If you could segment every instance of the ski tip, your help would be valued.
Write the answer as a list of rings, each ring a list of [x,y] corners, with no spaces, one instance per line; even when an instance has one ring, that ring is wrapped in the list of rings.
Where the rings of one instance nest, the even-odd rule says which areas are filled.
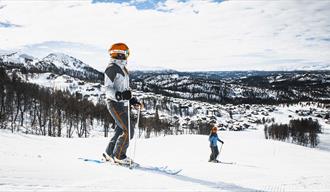
[[[182,170],[182,169],[179,170],[172,173],[171,174],[171,175],[175,175],[179,174]]]
[[[227,162],[219,161],[219,163],[233,165],[237,163],[235,162]]]
[[[77,158],[80,160],[85,161],[89,161],[89,159],[83,158]]]
[[[101,163],[105,163],[101,160],[94,159],[82,158],[78,158],[78,159],[86,162],[90,162],[99,163],[100,164]]]
[[[171,175],[176,175],[180,173],[183,169],[178,169],[180,170],[165,170],[164,172]]]

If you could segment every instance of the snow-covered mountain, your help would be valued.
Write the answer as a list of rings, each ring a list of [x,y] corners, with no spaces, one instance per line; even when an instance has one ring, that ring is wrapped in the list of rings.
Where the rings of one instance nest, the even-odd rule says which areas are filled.
[[[23,68],[25,73],[36,73],[34,72],[40,73],[51,72],[60,75],[65,74],[76,78],[83,79],[88,81],[101,82],[103,79],[103,73],[100,72],[79,60],[71,56],[61,53],[51,53],[47,56],[41,59],[37,58],[21,52],[13,52],[11,53],[2,53],[0,56],[0,62],[1,66],[8,68],[15,68],[19,69]]]
[[[263,121],[273,121],[270,112],[275,112],[278,106],[274,105],[266,107],[255,103],[268,104],[286,103],[306,101],[325,101],[330,99],[330,76],[328,71],[272,72],[245,71],[237,72],[179,72],[171,70],[159,71],[133,71],[131,75],[133,94],[144,103],[146,110],[142,112],[142,121],[151,121],[156,124],[151,123],[145,124],[148,133],[146,138],[164,131],[173,134],[178,132],[197,133],[206,133],[208,123],[212,123],[224,130],[242,130],[254,128]],[[7,69],[8,75],[18,77],[26,82],[33,83],[54,90],[67,91],[74,95],[79,95],[79,98],[91,101],[95,104],[104,104],[105,99],[104,88],[102,81],[96,82],[89,82],[83,75],[89,66],[75,58],[64,54],[50,54],[41,60],[21,53],[3,54],[0,59]],[[315,111],[314,116],[321,113],[322,118],[326,117],[327,111]],[[54,70],[41,70],[41,64],[45,68],[51,66]],[[240,104],[242,105],[234,106],[227,103]],[[39,70],[30,70],[39,66]],[[157,130],[152,126],[158,124]],[[63,69],[63,74],[57,71]],[[244,105],[248,103],[253,105]]]
[[[0,55],[0,66],[5,67],[10,75],[14,74],[26,82],[34,83],[43,87],[46,87],[52,90],[57,90],[68,91],[73,94],[79,94],[84,98],[94,102],[96,104],[104,97],[102,84],[103,80],[103,73],[100,72],[79,60],[71,56],[61,53],[51,53],[41,59],[29,55],[21,52],[10,52],[2,51]]]
[[[0,57],[0,61],[2,65],[7,66],[13,66],[11,67],[19,66],[23,66],[28,68],[33,67],[32,62],[35,63],[39,61],[40,60],[35,60],[37,59],[32,56],[28,55],[24,53],[14,52],[2,51]]]
[[[143,91],[147,91],[159,93],[169,96],[202,101],[218,103],[268,103],[316,100],[330,100],[330,71],[294,71],[290,72],[272,71],[249,71],[215,72],[178,72],[174,71],[144,72],[138,71],[132,74],[133,85],[137,89]]]
[[[59,68],[67,69],[81,71],[85,70],[83,69],[90,66],[77,59],[68,55],[61,53],[52,53],[42,59],[45,63],[46,62],[54,64]]]
[[[216,106],[220,103],[224,104],[229,103],[239,104],[246,103],[258,103],[269,104],[298,101],[318,101],[329,100],[330,96],[330,75],[328,71],[263,72],[262,71],[214,72],[181,72],[170,70],[159,70],[155,71],[133,71],[131,75],[132,85],[134,95],[143,101],[148,110],[143,113],[144,117],[149,118],[153,118],[157,112],[160,119],[174,127],[171,131],[177,130],[181,127],[187,127],[192,126],[196,122],[212,122],[229,130],[241,130],[251,127],[255,127],[249,123],[261,122],[262,118],[268,116],[269,110],[273,110],[271,106],[269,109],[257,106],[251,106],[252,111],[248,112],[238,110],[230,106]],[[87,99],[95,103],[103,103],[105,97],[103,84],[101,79],[97,82],[89,82],[83,75],[89,67],[78,59],[64,54],[52,53],[41,60],[21,53],[14,53],[10,54],[4,54],[0,58],[7,68],[15,68],[8,71],[9,75],[14,73],[26,82],[34,83],[53,90],[57,90],[68,91],[73,94],[79,94],[82,98]],[[256,117],[247,117],[240,121],[234,122],[228,116],[229,111],[232,115],[239,114],[251,115],[251,113],[262,113],[264,116]],[[40,70],[36,72],[23,70],[17,70],[22,66],[29,68],[37,67],[40,69],[46,69],[52,67],[54,70]],[[63,69],[60,73],[58,69]]]

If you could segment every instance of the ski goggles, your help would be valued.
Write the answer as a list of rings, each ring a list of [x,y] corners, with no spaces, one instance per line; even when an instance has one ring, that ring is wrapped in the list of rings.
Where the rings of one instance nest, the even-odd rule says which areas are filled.
[[[129,50],[110,50],[110,54],[115,54],[113,53],[118,54],[124,54],[126,57],[126,59],[129,55]]]

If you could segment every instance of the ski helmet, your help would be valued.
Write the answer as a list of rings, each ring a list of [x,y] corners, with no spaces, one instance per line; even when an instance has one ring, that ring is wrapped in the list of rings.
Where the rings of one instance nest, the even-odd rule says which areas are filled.
[[[111,58],[118,59],[126,60],[128,57],[130,53],[129,54],[129,49],[127,45],[123,43],[115,43],[117,44],[113,44],[108,51],[111,57]]]

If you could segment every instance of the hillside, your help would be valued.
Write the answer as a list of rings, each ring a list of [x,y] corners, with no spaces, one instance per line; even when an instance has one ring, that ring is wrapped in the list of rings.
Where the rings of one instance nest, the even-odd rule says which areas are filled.
[[[152,71],[131,71],[131,85],[133,89],[144,92],[150,92],[163,95],[169,97],[174,97],[211,103],[231,104],[242,104],[246,103],[253,104],[272,104],[308,101],[313,101],[330,102],[330,71],[220,71],[198,72],[182,72],[171,70],[154,70]],[[9,71],[7,73],[17,73],[21,78],[24,81],[38,84],[42,86],[59,90],[69,91],[74,94],[79,93],[85,98],[96,103],[100,100],[104,99],[104,93],[103,82],[104,74],[84,63],[80,60],[69,55],[61,53],[50,53],[45,57],[41,59],[31,56],[22,52],[16,52],[4,51],[0,56],[0,65]]]
[[[316,118],[318,116],[323,123],[329,118],[329,111],[326,104],[330,99],[329,71],[302,71],[270,72],[254,71],[222,72],[179,72],[171,70],[162,71],[133,71],[131,75],[132,85],[134,95],[143,102],[146,110],[141,113],[141,128],[147,138],[154,135],[192,133],[197,134],[208,134],[208,130],[211,123],[216,125],[221,129],[239,131],[247,129],[254,129],[259,124],[282,122],[274,118],[274,112],[278,111],[282,105],[287,105],[291,103],[299,103],[298,110],[302,109],[308,112],[300,116]],[[16,93],[12,97],[4,93],[0,95],[3,106],[9,106],[4,108],[0,126],[14,130],[20,130],[30,133],[39,133],[42,128],[44,135],[53,135],[56,131],[58,135],[67,136],[82,136],[79,122],[83,125],[86,138],[95,130],[104,130],[106,136],[108,128],[112,126],[112,120],[105,118],[107,114],[104,102],[105,97],[102,79],[96,78],[100,73],[88,73],[88,65],[73,57],[57,53],[51,53],[41,61],[37,58],[20,53],[7,54],[0,56],[1,65],[9,77],[19,79],[23,82],[40,85],[40,89],[45,88],[51,92],[61,91],[72,95],[78,102],[70,102],[78,105],[74,108],[62,101],[61,97],[54,95],[49,98],[43,98],[39,94],[44,92],[36,91],[32,94],[29,90],[19,88],[14,86]],[[77,107],[85,101],[92,101],[94,105],[100,105],[98,109],[94,109],[91,104]],[[12,91],[12,83],[8,82],[8,85],[4,87],[5,92]],[[31,96],[17,97],[23,90]],[[55,66],[56,70],[47,70],[47,66]],[[102,113],[93,115],[93,111],[100,111],[101,108]],[[72,118],[77,123],[73,130]],[[89,74],[90,80],[83,74]],[[41,63],[46,68],[39,68]],[[56,128],[61,131],[52,130]],[[307,103],[300,103],[307,100]]]
[[[142,91],[162,94],[171,97],[176,97],[214,103],[231,103],[235,104],[250,103],[255,103],[268,104],[304,101],[330,101],[330,71],[231,71],[227,71],[193,72],[161,71],[137,71],[132,74],[133,87]]]

